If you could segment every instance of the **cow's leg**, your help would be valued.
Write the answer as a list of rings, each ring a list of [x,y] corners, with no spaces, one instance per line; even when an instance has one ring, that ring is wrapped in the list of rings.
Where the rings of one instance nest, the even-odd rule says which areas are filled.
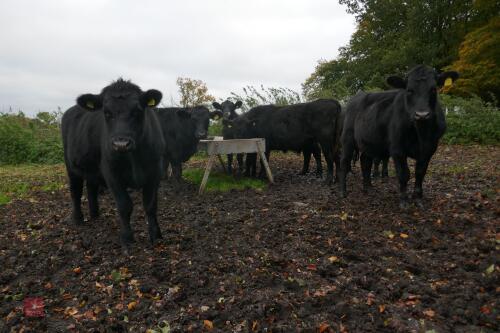
[[[380,177],[380,167],[381,159],[379,158],[374,158],[373,161],[373,178],[377,178]]]
[[[232,168],[233,158],[233,154],[227,154],[227,166],[228,174],[232,174]]]
[[[400,186],[400,208],[406,208],[408,205],[407,184],[409,180],[410,175],[409,168],[407,162],[407,157],[398,155],[399,156],[393,156],[394,164],[399,182]]]
[[[83,214],[81,208],[81,198],[83,190],[83,178],[79,176],[72,174],[68,172],[69,182],[72,201],[73,207],[71,218],[72,222],[78,225],[83,223]]]
[[[361,153],[360,158],[360,162],[362,171],[363,181],[363,191],[368,191],[368,189],[372,187],[371,180],[371,171],[373,162],[373,158],[365,153]]]
[[[340,176],[339,182],[340,196],[345,198],[347,195],[346,186],[346,182],[347,174],[351,169],[351,165],[353,158],[353,156],[355,149],[354,141],[352,137],[348,137],[342,140],[342,152],[340,162],[340,172],[339,176]]]
[[[428,165],[430,160],[428,159],[424,159],[422,160],[418,160],[416,161],[415,172],[415,187],[413,195],[414,198],[417,199],[417,204],[421,206],[421,200],[423,196],[423,191],[422,186],[423,180],[427,171]]]
[[[151,244],[154,245],[155,241],[159,239],[163,238],[157,220],[157,198],[158,186],[150,184],[143,188],[143,204],[144,210],[146,214],[148,226],[149,235]]]
[[[333,182],[333,148],[331,144],[324,141],[322,141],[321,144],[321,149],[325,158],[327,166],[327,176],[325,181],[327,185],[331,185]]]
[[[244,175],[247,177],[251,176],[255,176],[256,153],[248,153],[246,154],[245,165],[245,170]]]
[[[382,161],[382,170],[381,177],[383,178],[387,178],[388,176],[388,158],[383,158]]]
[[[301,171],[300,170],[299,175],[306,175],[309,171],[309,167],[312,151],[312,147],[308,145],[303,149],[303,167]]]
[[[312,153],[313,154],[316,164],[316,176],[321,178],[322,176],[323,171],[322,160],[321,151],[320,147],[316,144],[313,146]]]
[[[182,163],[178,163],[176,162],[171,164],[172,172],[172,177],[176,184],[177,185],[179,185],[181,183],[182,179]]]
[[[238,170],[237,172],[240,176],[243,172],[244,167],[243,154],[240,154],[242,153],[236,155],[238,167]]]
[[[130,225],[130,219],[133,209],[133,203],[125,187],[123,187],[117,184],[110,184],[110,189],[115,199],[119,216],[120,226],[120,238],[121,244],[125,253],[128,254],[129,245],[134,242],[133,232]]]
[[[89,209],[89,214],[91,219],[95,219],[98,218],[99,214],[98,196],[99,188],[99,183],[97,182],[87,180],[86,186],[87,188],[88,203]]]

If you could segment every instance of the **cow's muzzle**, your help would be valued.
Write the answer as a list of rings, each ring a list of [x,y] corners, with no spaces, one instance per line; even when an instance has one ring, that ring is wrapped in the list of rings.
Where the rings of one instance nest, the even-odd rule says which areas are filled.
[[[430,118],[431,113],[428,111],[417,111],[414,116],[414,119],[417,120],[424,120]]]
[[[124,137],[116,137],[112,139],[112,149],[118,152],[127,152],[133,150],[135,147],[135,143],[133,139]]]

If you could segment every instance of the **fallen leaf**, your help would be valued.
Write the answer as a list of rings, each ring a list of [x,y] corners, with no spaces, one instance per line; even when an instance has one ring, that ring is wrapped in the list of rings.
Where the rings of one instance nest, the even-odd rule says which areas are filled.
[[[383,232],[383,235],[391,239],[392,239],[396,236],[390,231],[387,230]]]
[[[308,270],[316,271],[317,270],[317,266],[314,264],[309,264],[307,267]]]
[[[322,323],[321,325],[320,323],[319,330],[318,328],[319,333],[324,333],[329,327],[330,326],[326,323]]]
[[[435,312],[431,309],[428,309],[423,311],[424,315],[425,315],[431,318],[435,316]]]
[[[408,238],[410,236],[408,234],[404,233],[400,233],[400,237],[404,239]]]
[[[348,217],[348,213],[347,212],[343,212],[340,216],[340,218],[342,221],[346,221]]]
[[[133,311],[136,307],[137,306],[137,302],[135,301],[133,301],[129,303],[127,307],[129,311]]]
[[[379,313],[383,313],[385,310],[385,305],[379,305]]]
[[[331,262],[329,263],[333,263],[339,261],[339,258],[336,256],[331,256],[327,259]]]
[[[209,320],[204,320],[203,322],[205,327],[209,330],[212,330],[213,328],[213,322]]]
[[[485,305],[486,306],[482,306],[480,309],[480,311],[484,314],[489,314],[491,313],[491,309],[489,307]]]
[[[487,268],[485,272],[487,273],[485,274],[489,274],[488,275],[494,272],[495,268],[495,264],[490,265],[488,268]]]
[[[124,306],[122,303],[118,303],[117,305],[116,303],[115,309],[119,310],[123,310]]]
[[[253,321],[252,326],[252,331],[257,331],[258,322],[257,321]]]
[[[77,267],[73,269],[73,272],[76,274],[80,274],[82,270],[81,271],[81,267]]]

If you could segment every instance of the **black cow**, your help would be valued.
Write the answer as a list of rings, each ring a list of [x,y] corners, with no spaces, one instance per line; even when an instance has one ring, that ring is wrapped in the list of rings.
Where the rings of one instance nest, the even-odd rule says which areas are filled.
[[[241,108],[242,104],[241,100],[234,103],[229,100],[227,100],[220,104],[217,102],[213,102],[212,104],[215,109],[222,112],[222,116],[224,120],[231,120],[235,119],[239,116],[235,109]],[[234,132],[230,125],[223,124],[223,128],[222,132],[224,139],[234,139]],[[227,154],[227,170],[229,174],[232,174],[233,154]],[[243,168],[243,154],[237,154],[237,159],[239,171],[240,173]]]
[[[266,158],[269,159],[271,150],[291,151],[300,152],[316,143],[320,145],[328,167],[327,182],[331,183],[333,179],[333,163],[338,147],[338,139],[340,128],[340,104],[334,100],[321,99],[315,101],[282,107],[273,105],[267,105],[255,107],[243,115],[231,121],[226,119],[225,123],[234,127],[234,131],[239,138],[251,138],[255,137],[266,138]],[[264,176],[264,170],[261,163],[260,177]]]
[[[165,147],[159,122],[153,108],[161,101],[162,95],[158,90],[143,91],[136,85],[123,79],[119,79],[103,89],[100,94],[85,94],[78,97],[76,105],[67,110],[63,116],[61,125],[65,162],[70,184],[70,188],[73,205],[72,221],[77,224],[83,223],[83,215],[81,209],[81,199],[84,180],[86,183],[90,215],[91,219],[98,217],[98,185],[105,183],[110,190],[115,200],[121,223],[120,240],[125,252],[128,253],[128,247],[134,240],[130,219],[133,208],[133,203],[127,191],[128,188],[142,189],[143,203],[147,218],[149,234],[151,243],[162,237],[157,221],[157,192],[163,168],[162,158]]]
[[[422,183],[430,160],[437,148],[439,140],[446,130],[445,116],[438,99],[437,88],[442,86],[447,79],[455,80],[459,77],[457,72],[445,72],[438,75],[433,69],[423,65],[419,65],[412,69],[404,79],[393,75],[387,79],[388,84],[398,89],[384,92],[370,93],[360,92],[352,98],[348,104],[341,141],[343,151],[341,165],[340,191],[342,196],[346,197],[346,171],[353,152],[355,148],[359,149],[363,176],[363,184],[365,189],[371,186],[370,176],[373,157],[384,158],[392,157],[400,185],[400,207],[408,206],[407,185],[410,174],[407,162],[408,157],[416,159],[414,196],[418,201],[419,206],[423,194]]]
[[[156,109],[161,125],[163,132],[165,144],[165,172],[169,164],[171,165],[173,177],[177,185],[180,183],[182,174],[182,163],[187,161],[190,157],[196,153],[199,141],[207,136],[210,119],[214,119],[223,115],[220,111],[210,112],[205,106],[195,106],[197,107],[179,108],[181,107],[161,108]]]

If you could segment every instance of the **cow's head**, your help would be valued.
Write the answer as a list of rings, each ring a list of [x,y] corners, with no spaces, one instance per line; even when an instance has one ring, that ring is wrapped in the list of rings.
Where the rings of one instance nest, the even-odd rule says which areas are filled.
[[[207,137],[209,124],[210,119],[216,119],[222,117],[222,112],[218,111],[210,112],[206,107],[202,106],[198,106],[191,108],[183,109],[179,109],[177,112],[178,116],[191,122],[194,135],[196,139],[203,139]]]
[[[418,121],[433,118],[436,111],[437,95],[437,88],[450,84],[460,76],[456,71],[449,71],[439,74],[433,69],[423,65],[419,65],[410,70],[404,79],[397,76],[391,76],[387,78],[387,83],[394,88],[405,90],[406,110],[412,119]]]
[[[134,150],[137,142],[143,135],[145,112],[147,108],[151,108],[157,106],[160,102],[162,98],[162,92],[153,89],[144,92],[136,85],[123,79],[119,79],[103,89],[100,94],[86,94],[82,95],[77,98],[77,104],[81,107],[92,112],[102,112],[105,120],[110,147],[117,152],[128,152]]]
[[[227,100],[220,104],[217,102],[213,102],[212,104],[215,109],[222,111],[223,117],[225,119],[233,119],[237,117],[239,115],[236,113],[236,109],[241,108],[242,104],[242,102],[240,101],[236,101],[236,103],[234,103],[228,100]]]

